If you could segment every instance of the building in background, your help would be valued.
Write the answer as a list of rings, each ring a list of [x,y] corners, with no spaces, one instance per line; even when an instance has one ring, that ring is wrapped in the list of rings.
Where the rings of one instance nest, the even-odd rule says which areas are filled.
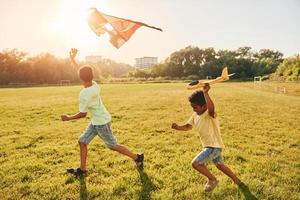
[[[135,67],[142,68],[149,68],[158,63],[158,58],[156,57],[143,57],[139,58],[135,58]]]
[[[86,56],[85,59],[86,62],[89,63],[96,63],[101,61],[102,57],[100,56]]]

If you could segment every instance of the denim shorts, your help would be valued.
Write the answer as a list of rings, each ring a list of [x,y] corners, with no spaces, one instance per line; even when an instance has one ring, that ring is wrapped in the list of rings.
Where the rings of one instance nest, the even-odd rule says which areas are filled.
[[[114,136],[112,132],[111,125],[110,121],[109,123],[102,125],[92,125],[92,123],[89,124],[85,131],[79,138],[79,142],[86,144],[89,144],[93,138],[97,135],[103,140],[108,148],[114,148],[117,144],[116,138]]]
[[[204,149],[194,158],[192,162],[195,162],[199,164],[203,164],[208,162],[212,160],[215,165],[219,164],[223,164],[223,159],[221,155],[222,148],[208,147],[204,147]]]

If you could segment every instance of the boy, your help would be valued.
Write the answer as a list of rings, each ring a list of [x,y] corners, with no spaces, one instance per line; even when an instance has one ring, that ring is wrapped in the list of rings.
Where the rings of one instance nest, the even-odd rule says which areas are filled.
[[[172,128],[178,130],[182,131],[186,131],[191,130],[193,126],[194,126],[199,134],[203,149],[193,160],[192,163],[193,168],[208,178],[208,181],[204,189],[205,192],[209,192],[213,190],[217,185],[218,181],[215,176],[211,174],[204,164],[212,160],[218,169],[220,170],[232,179],[235,184],[239,185],[242,183],[238,178],[224,163],[221,154],[221,152],[224,147],[224,145],[220,135],[220,128],[215,111],[214,105],[208,93],[210,87],[208,83],[203,87],[203,91],[198,91],[192,94],[189,98],[192,107],[194,112],[190,118],[185,125],[180,126],[175,123],[172,124]]]
[[[78,50],[76,49],[71,49],[70,54],[70,59],[72,63],[75,68],[79,68],[78,73],[84,87],[80,92],[79,99],[79,113],[72,115],[61,115],[62,121],[66,121],[78,119],[86,117],[88,111],[92,114],[92,119],[90,123],[84,133],[80,136],[78,141],[80,148],[80,167],[76,169],[72,168],[67,169],[68,172],[73,174],[77,176],[82,176],[86,175],[87,171],[86,165],[87,153],[87,146],[93,138],[97,135],[103,140],[108,148],[112,150],[116,151],[133,159],[136,163],[138,169],[143,169],[144,154],[137,154],[133,153],[128,149],[120,144],[118,144],[112,132],[111,125],[111,116],[104,106],[100,97],[99,91],[100,89],[97,83],[93,79],[93,72],[91,67],[87,65],[81,67],[76,63],[75,58],[77,54]]]

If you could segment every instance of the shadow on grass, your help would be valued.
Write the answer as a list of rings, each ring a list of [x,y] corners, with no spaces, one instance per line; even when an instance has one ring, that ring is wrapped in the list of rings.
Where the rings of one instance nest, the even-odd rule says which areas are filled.
[[[88,194],[86,186],[86,179],[85,177],[82,177],[78,178],[78,179],[80,183],[80,200],[86,200],[88,196]]]
[[[75,182],[73,181],[79,182],[80,186],[79,190],[80,200],[86,200],[88,197],[88,193],[86,185],[86,177],[84,176],[79,177],[77,176],[72,175],[70,176],[66,179],[65,184],[71,184]]]
[[[140,192],[139,193],[139,200],[149,200],[151,199],[150,194],[151,192],[155,190],[155,185],[154,185],[149,177],[146,172],[142,171],[139,171],[141,183],[142,183],[142,187]]]
[[[249,188],[246,184],[242,183],[243,184],[240,184],[238,188],[239,190],[244,196],[246,200],[257,200],[257,199],[251,192]]]

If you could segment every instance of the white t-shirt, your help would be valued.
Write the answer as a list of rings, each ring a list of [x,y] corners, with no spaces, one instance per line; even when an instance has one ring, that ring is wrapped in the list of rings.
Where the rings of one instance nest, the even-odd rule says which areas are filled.
[[[100,88],[96,82],[92,80],[92,86],[85,88],[84,88],[80,91],[79,100],[79,111],[84,113],[89,111],[90,112],[92,116],[92,120],[91,120],[93,125],[102,125],[107,123],[111,121],[111,116],[104,106],[100,97]]]
[[[219,122],[216,116],[215,118],[214,118],[209,115],[207,110],[203,114],[199,115],[198,115],[195,111],[187,122],[187,124],[189,124],[193,126],[199,134],[201,142],[203,147],[212,147],[223,148],[225,147],[222,140],[220,133],[220,129]]]

